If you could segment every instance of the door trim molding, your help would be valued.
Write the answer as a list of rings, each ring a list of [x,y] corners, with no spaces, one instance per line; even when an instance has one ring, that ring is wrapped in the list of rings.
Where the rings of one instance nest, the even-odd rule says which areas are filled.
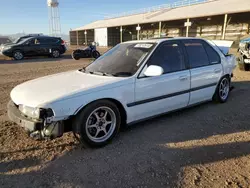
[[[169,94],[156,97],[151,98],[138,101],[131,103],[129,103],[128,102],[127,107],[131,107],[139,105],[146,103],[147,103],[160,100],[173,97],[176,96],[185,94],[199,90],[215,86],[217,85],[217,81],[216,83],[209,84],[193,88],[190,88],[192,89],[182,91]]]

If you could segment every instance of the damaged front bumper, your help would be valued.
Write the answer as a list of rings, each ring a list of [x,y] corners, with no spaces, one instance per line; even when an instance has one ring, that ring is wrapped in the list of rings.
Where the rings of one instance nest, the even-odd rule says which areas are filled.
[[[29,133],[30,137],[32,137],[38,140],[49,139],[59,137],[63,135],[63,130],[64,126],[62,121],[54,122],[47,123],[46,119],[32,119],[22,114],[17,105],[16,105],[11,101],[10,100],[7,106],[8,112],[8,116],[10,120],[22,127]]]
[[[43,120],[37,120],[31,119],[27,117],[26,117],[21,113],[16,105],[11,101],[10,100],[7,106],[8,111],[8,115],[9,119],[22,127],[27,131],[29,132],[33,132],[37,130],[41,130],[43,126],[44,122]]]

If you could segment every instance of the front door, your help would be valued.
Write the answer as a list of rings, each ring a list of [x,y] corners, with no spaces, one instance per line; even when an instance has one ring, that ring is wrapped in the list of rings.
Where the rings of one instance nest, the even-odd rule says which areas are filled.
[[[30,40],[24,45],[23,50],[26,56],[36,56],[40,54],[40,44],[38,40],[34,38],[33,38]]]
[[[202,40],[192,40],[183,40],[184,45],[187,52],[190,66],[191,74],[191,87],[190,100],[189,105],[191,105],[205,101],[211,100],[214,94],[218,83],[223,73],[223,69],[221,63],[220,56],[209,44]]]
[[[187,106],[189,100],[190,80],[190,72],[187,68],[183,51],[183,45],[177,41],[168,41],[161,44],[155,51],[143,69],[143,70],[136,81],[135,86],[135,102],[130,106],[134,116],[134,120],[142,119],[177,109],[182,108]],[[160,66],[164,69],[164,74],[160,76],[152,77],[145,77],[143,73],[149,65],[155,65]]]

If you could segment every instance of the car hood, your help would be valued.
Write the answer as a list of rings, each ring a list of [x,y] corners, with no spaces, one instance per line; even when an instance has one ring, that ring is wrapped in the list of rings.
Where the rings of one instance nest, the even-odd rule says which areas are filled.
[[[56,101],[64,100],[70,97],[86,94],[93,91],[93,89],[99,90],[103,87],[112,83],[118,82],[124,79],[124,78],[113,77],[94,75],[84,73],[77,70],[78,71],[73,71],[65,72],[35,79],[21,84],[15,87],[11,92],[11,98],[14,103],[18,105],[21,104],[32,107],[42,107],[47,104]]]
[[[15,44],[16,43],[5,43],[1,45],[5,46],[11,46]]]
[[[13,47],[18,45],[15,43],[7,43],[9,44],[5,44],[1,45],[1,49],[4,49],[6,47]]]

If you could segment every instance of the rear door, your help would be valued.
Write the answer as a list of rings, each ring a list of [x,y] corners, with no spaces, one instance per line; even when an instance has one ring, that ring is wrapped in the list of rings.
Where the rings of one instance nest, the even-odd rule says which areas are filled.
[[[50,46],[50,42],[51,42],[49,38],[43,37],[39,38],[38,37],[39,45],[39,55],[47,55],[51,52],[49,52]]]
[[[202,40],[196,39],[190,39],[186,40],[183,40],[184,45],[187,52],[188,58],[191,74],[191,83],[190,98],[189,105],[198,103],[212,99],[218,83],[223,73],[223,68],[221,64],[221,60],[219,54],[206,42]]]

